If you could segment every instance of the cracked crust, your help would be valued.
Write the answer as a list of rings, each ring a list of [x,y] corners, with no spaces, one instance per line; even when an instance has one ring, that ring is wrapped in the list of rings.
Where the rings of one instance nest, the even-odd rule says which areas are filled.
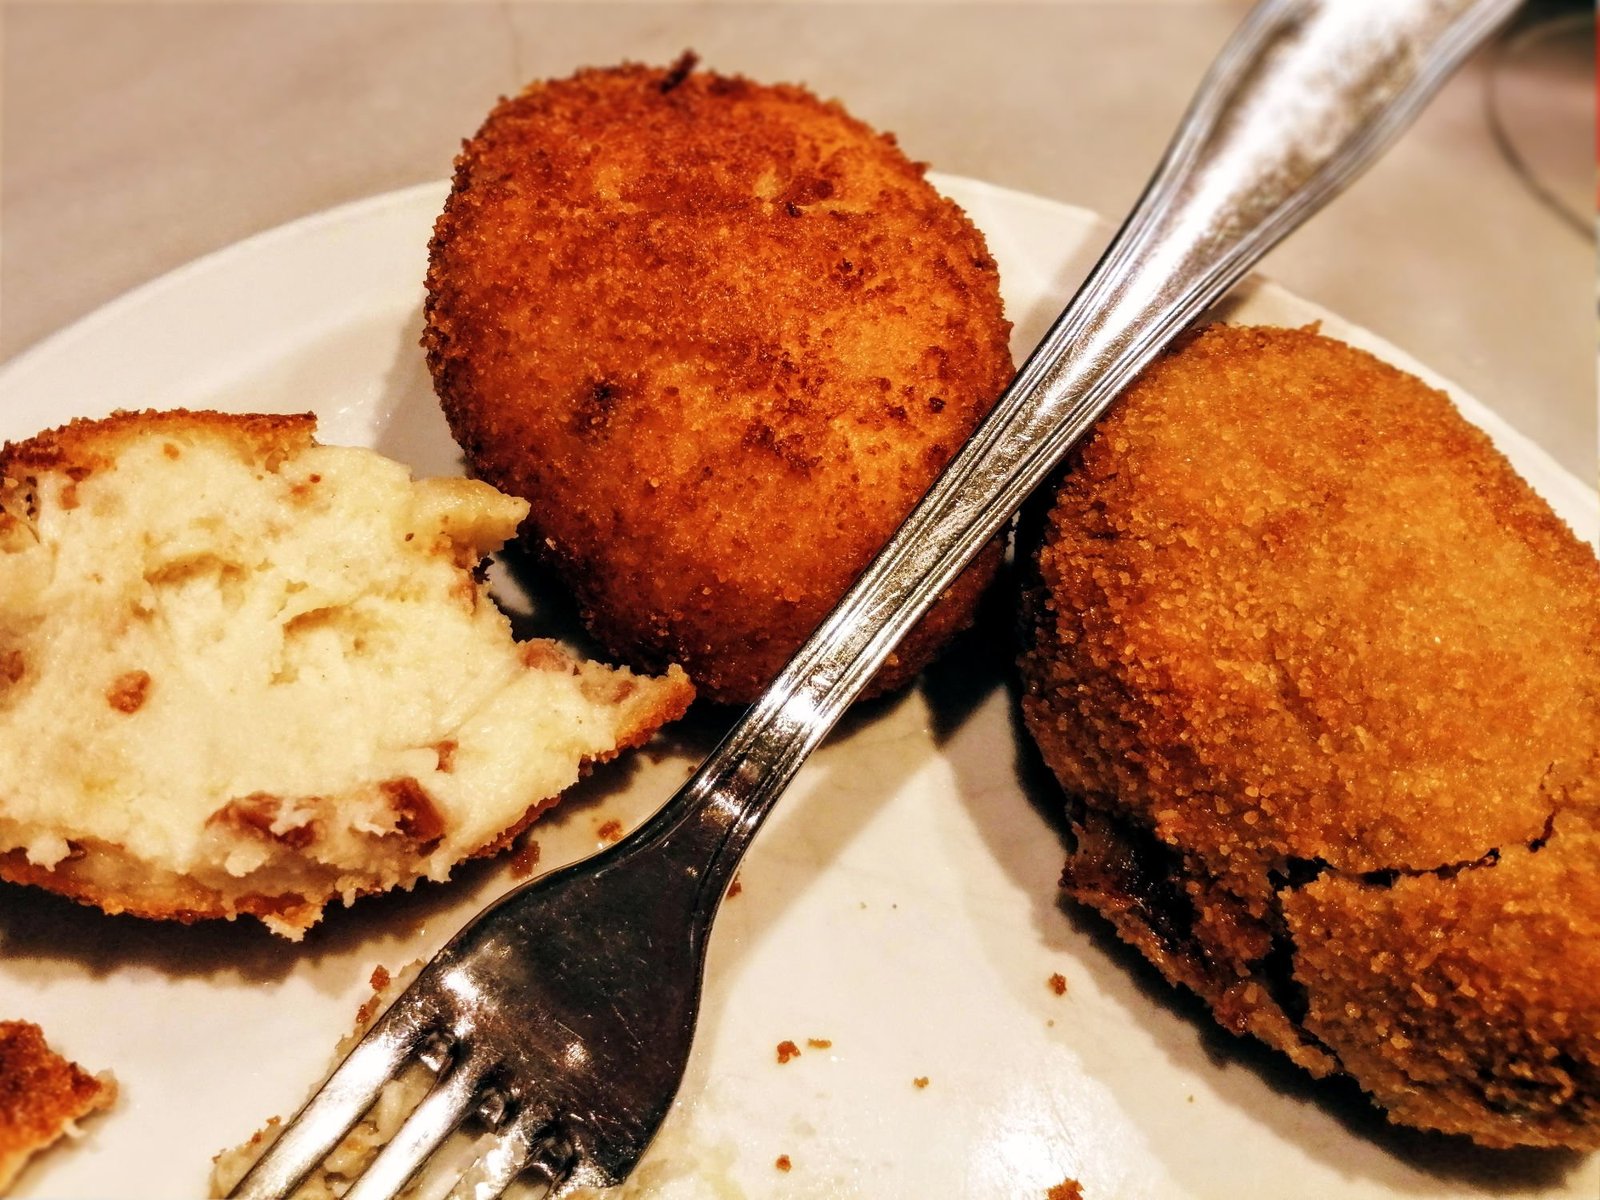
[[[992,405],[1013,372],[995,265],[981,234],[892,141],[803,89],[692,70],[692,58],[666,70],[632,64],[535,84],[497,106],[457,159],[454,186],[431,240],[424,344],[441,405],[474,473],[533,505],[521,537],[576,595],[584,621],[610,654],[643,670],[681,662],[708,699],[751,702],[872,557]],[[902,686],[967,624],[1003,555],[997,538],[902,642],[868,692]]]
[[[1283,896],[1284,917],[1297,948],[1297,972],[1311,1001],[1304,1025],[1369,1089],[1388,1098],[1393,1119],[1473,1136],[1491,1145],[1595,1146],[1600,1128],[1600,1008],[1594,997],[1600,970],[1600,835],[1593,810],[1561,812],[1548,839],[1534,847],[1507,847],[1493,862],[1455,872],[1402,875],[1386,885],[1329,873]]]
[[[1198,991],[1230,1030],[1253,1032],[1314,1072],[1347,1071],[1399,1122],[1467,1134],[1488,1145],[1600,1145],[1600,1002],[1593,959],[1600,908],[1592,782],[1600,769],[1600,566],[1445,396],[1367,354],[1305,330],[1212,328],[1190,338],[1151,367],[1075,456],[1046,513],[1032,513],[1033,579],[1023,599],[1023,718],[1072,800],[1078,844],[1064,874],[1069,891],[1102,911],[1172,979]]]
[[[8,1190],[29,1159],[62,1138],[77,1134],[76,1121],[112,1104],[116,1096],[116,1084],[109,1075],[93,1075],[49,1049],[39,1026],[23,1021],[0,1021],[0,1195]]]

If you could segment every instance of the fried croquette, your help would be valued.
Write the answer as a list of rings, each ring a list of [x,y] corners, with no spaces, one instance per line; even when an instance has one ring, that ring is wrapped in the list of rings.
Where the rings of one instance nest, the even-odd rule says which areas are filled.
[[[432,239],[424,343],[442,408],[474,474],[531,503],[523,541],[574,592],[587,627],[610,654],[645,670],[680,661],[707,698],[750,702],[843,593],[991,406],[1012,373],[995,263],[977,229],[887,137],[806,91],[692,70],[688,59],[667,70],[628,65],[535,85],[497,106],[457,159],[454,186]],[[873,683],[879,692],[906,682],[971,615],[1002,554],[996,541],[910,635]]]
[[[333,901],[447,876],[460,859],[501,849],[590,764],[640,742],[688,707],[693,690],[680,670],[658,680],[577,659],[552,642],[518,642],[474,571],[515,529],[527,506],[478,480],[412,479],[405,467],[370,450],[317,444],[314,418],[168,412],[79,421],[0,451],[0,760],[7,765],[0,800],[0,878],[44,887],[108,910],[184,921],[249,914],[294,939]]]
[[[1052,496],[1027,525],[1021,661],[1024,722],[1067,793],[1075,843],[1063,880],[1070,894],[1100,911],[1169,978],[1202,995],[1229,1030],[1254,1033],[1317,1075],[1348,1073],[1398,1123],[1467,1135],[1485,1145],[1600,1147],[1600,564],[1442,393],[1365,353],[1306,330],[1215,327],[1192,337],[1150,366],[1070,459]]]

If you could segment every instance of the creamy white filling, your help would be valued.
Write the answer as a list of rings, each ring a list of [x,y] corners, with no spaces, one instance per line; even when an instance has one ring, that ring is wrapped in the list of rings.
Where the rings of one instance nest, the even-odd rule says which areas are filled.
[[[609,669],[555,658],[533,668],[469,568],[513,533],[527,506],[481,483],[460,479],[411,481],[404,468],[370,451],[317,446],[270,468],[241,456],[225,438],[151,436],[124,448],[114,464],[75,483],[63,476],[42,480],[31,532],[0,543],[0,669],[21,677],[0,687],[0,850],[20,848],[37,867],[55,867],[80,843],[114,844],[131,858],[217,886],[229,876],[244,881],[291,854],[343,872],[375,872],[384,887],[423,875],[436,877],[576,780],[583,759],[608,754],[635,719],[637,704],[596,703],[595,680]],[[410,812],[396,781],[413,781],[424,795],[423,812]]]

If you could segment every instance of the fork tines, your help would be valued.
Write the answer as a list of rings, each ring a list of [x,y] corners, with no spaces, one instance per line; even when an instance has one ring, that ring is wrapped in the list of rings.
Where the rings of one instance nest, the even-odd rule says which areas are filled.
[[[337,1159],[347,1136],[363,1117],[394,1101],[406,1107],[405,1082],[428,1091],[363,1171],[358,1163],[338,1162],[340,1172],[361,1171],[345,1200],[382,1200],[399,1195],[421,1168],[465,1121],[475,1117],[491,1131],[448,1195],[463,1200],[494,1200],[520,1177],[553,1189],[567,1172],[572,1154],[551,1130],[549,1114],[533,1106],[521,1107],[499,1086],[496,1059],[477,1049],[468,1029],[451,1030],[443,1015],[426,1013],[404,996],[366,1035],[229,1195],[240,1200],[266,1200],[290,1196],[320,1165]]]

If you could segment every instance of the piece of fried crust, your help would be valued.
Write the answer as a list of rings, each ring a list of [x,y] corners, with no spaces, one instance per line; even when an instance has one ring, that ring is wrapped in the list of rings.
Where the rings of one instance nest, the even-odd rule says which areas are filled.
[[[28,1160],[60,1139],[77,1135],[76,1121],[112,1104],[116,1096],[116,1084],[108,1074],[93,1075],[49,1049],[40,1027],[24,1020],[0,1021],[0,1195],[10,1189]]]

